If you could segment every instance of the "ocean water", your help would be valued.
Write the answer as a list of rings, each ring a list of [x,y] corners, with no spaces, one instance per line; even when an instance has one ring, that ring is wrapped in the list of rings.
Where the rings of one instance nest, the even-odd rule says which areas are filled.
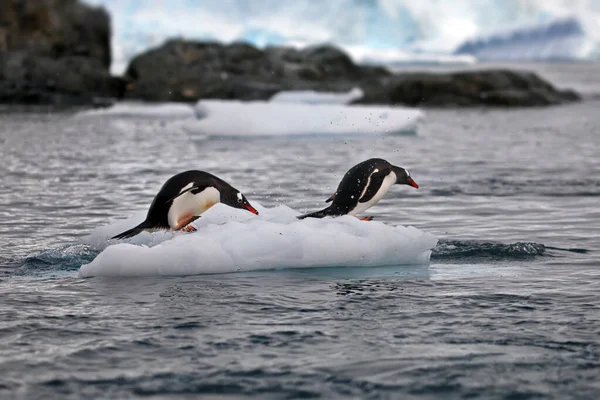
[[[428,110],[417,135],[338,138],[314,137],[294,138],[208,139],[141,118],[126,125],[72,118],[73,111],[50,112],[3,108],[0,113],[0,398],[197,398],[379,398],[594,399],[600,391],[600,101],[590,96],[582,103],[550,108],[506,110],[500,109]],[[415,226],[440,238],[428,266],[396,266],[369,268],[312,268],[179,277],[78,278],[78,268],[98,255],[80,241],[95,228],[145,209],[160,186],[171,175],[189,168],[205,169],[222,177],[266,207],[284,204],[302,212],[320,208],[348,167],[369,157],[382,157],[409,169],[421,188],[395,187],[368,214],[385,223]],[[573,64],[554,64],[551,76],[585,87],[600,87],[600,68],[594,64]]]

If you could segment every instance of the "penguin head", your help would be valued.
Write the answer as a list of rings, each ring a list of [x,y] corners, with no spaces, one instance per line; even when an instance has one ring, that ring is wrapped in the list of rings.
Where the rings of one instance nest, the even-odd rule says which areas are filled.
[[[231,189],[227,190],[221,192],[221,202],[231,207],[236,208],[248,210],[254,214],[258,215],[259,213],[248,201],[242,193],[232,187]]]
[[[393,166],[393,170],[396,176],[396,184],[405,184],[413,187],[418,189],[419,187],[417,183],[411,178],[409,172],[405,169],[401,167]]]

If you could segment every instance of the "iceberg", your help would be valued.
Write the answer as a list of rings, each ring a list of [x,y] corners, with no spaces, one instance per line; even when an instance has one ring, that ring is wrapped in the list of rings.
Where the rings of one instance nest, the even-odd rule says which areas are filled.
[[[425,115],[421,110],[412,108],[380,106],[347,106],[343,103],[362,94],[359,88],[346,93],[321,93],[305,91],[282,93],[280,97],[272,101],[257,101],[247,102],[224,100],[201,100],[195,106],[179,103],[166,103],[158,104],[138,102],[122,102],[106,108],[83,111],[75,115],[75,118],[106,118],[115,129],[130,130],[147,130],[152,132],[165,129],[174,130],[205,137],[257,137],[280,136],[400,134],[407,133],[416,133],[418,124]]]
[[[416,133],[418,125],[424,114],[421,110],[401,107],[373,106],[348,106],[341,104],[312,104],[254,101],[250,102],[215,100],[201,100],[197,105],[196,112],[201,119],[187,126],[189,130],[203,135],[215,137],[288,136],[311,135],[360,135]]]
[[[313,90],[297,91],[282,91],[275,94],[269,101],[277,103],[294,103],[317,104],[348,104],[363,97],[364,93],[360,88],[352,88],[349,92],[343,93],[318,92]]]
[[[414,227],[394,226],[374,221],[366,222],[350,216],[335,218],[296,220],[299,213],[284,205],[268,208],[255,204],[261,215],[256,216],[218,203],[193,224],[198,230],[192,233],[174,232],[145,232],[124,242],[117,242],[107,239],[114,235],[139,223],[145,217],[145,212],[139,212],[127,219],[98,228],[83,240],[86,245],[102,252],[90,263],[82,265],[79,271],[80,277],[107,276],[177,276],[228,273],[259,270],[297,268],[346,267],[373,267],[407,265],[428,265],[431,253],[438,241],[435,237]]]

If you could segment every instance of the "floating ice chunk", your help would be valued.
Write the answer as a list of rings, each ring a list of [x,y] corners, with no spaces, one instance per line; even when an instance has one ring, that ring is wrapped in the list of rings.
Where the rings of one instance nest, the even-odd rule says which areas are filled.
[[[312,105],[256,101],[249,102],[214,100],[202,100],[197,105],[197,114],[203,118],[188,124],[188,130],[209,136],[224,137],[311,135],[385,134],[415,133],[419,121],[425,116],[421,110],[410,108],[378,106],[349,106],[333,104]]]
[[[186,104],[178,103],[155,103],[133,102],[127,101],[118,103],[108,108],[88,110],[79,113],[74,116],[79,120],[84,120],[87,118],[100,118],[106,121],[111,130],[116,130],[121,132],[125,135],[136,134],[140,132],[144,132],[148,134],[163,134],[165,131],[171,134],[176,133],[189,134],[187,127],[190,121],[195,121],[197,117],[196,112],[194,107]],[[199,140],[198,135],[194,139]]]
[[[195,119],[196,115],[194,107],[183,103],[157,103],[131,102],[130,101],[117,103],[111,107],[88,110],[76,114],[76,117],[108,116],[112,117],[129,118],[172,119]]]
[[[362,98],[364,94],[360,88],[354,88],[345,93],[323,92],[319,92],[311,90],[301,91],[283,91],[275,94],[270,100],[270,102],[283,103],[294,103],[317,104],[349,104],[353,101]]]
[[[336,218],[296,220],[298,213],[286,206],[267,208],[257,205],[259,216],[218,204],[205,213],[194,224],[198,230],[192,233],[172,232],[145,232],[125,242],[113,244],[106,239],[139,223],[144,217],[144,213],[138,213],[128,219],[97,229],[83,241],[99,248],[107,246],[91,263],[83,265],[79,271],[80,277],[109,276],[191,275],[283,268],[332,267],[367,267],[401,265],[428,265],[431,249],[438,243],[435,237],[414,227],[392,226],[377,221],[365,222],[350,216]]]

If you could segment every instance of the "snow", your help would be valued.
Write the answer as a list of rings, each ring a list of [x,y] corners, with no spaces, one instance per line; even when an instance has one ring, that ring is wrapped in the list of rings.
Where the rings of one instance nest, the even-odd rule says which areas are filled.
[[[350,92],[342,93],[318,92],[310,90],[302,91],[283,91],[276,94],[270,99],[270,102],[283,103],[294,103],[317,104],[348,104],[363,97],[364,93],[360,88],[354,88],[349,91]]]
[[[124,242],[107,239],[133,226],[144,220],[145,212],[140,212],[127,219],[96,229],[83,242],[96,250],[103,250],[92,262],[81,267],[79,273],[80,277],[111,276],[197,275],[273,269],[335,267],[371,267],[401,265],[428,265],[432,248],[438,243],[435,237],[414,227],[393,226],[377,221],[366,222],[350,216],[336,218],[296,220],[299,213],[286,206],[267,208],[254,204],[260,213],[256,216],[243,210],[234,209],[218,203],[193,224],[198,230],[192,233],[174,232],[145,232]]]
[[[348,106],[336,104],[322,104],[318,105],[295,103],[253,101],[249,102],[214,100],[202,100],[197,105],[197,114],[203,118],[187,126],[190,131],[214,137],[280,136],[305,135],[353,135],[415,133],[419,122],[424,116],[423,112],[417,109],[398,107],[376,106]]]

